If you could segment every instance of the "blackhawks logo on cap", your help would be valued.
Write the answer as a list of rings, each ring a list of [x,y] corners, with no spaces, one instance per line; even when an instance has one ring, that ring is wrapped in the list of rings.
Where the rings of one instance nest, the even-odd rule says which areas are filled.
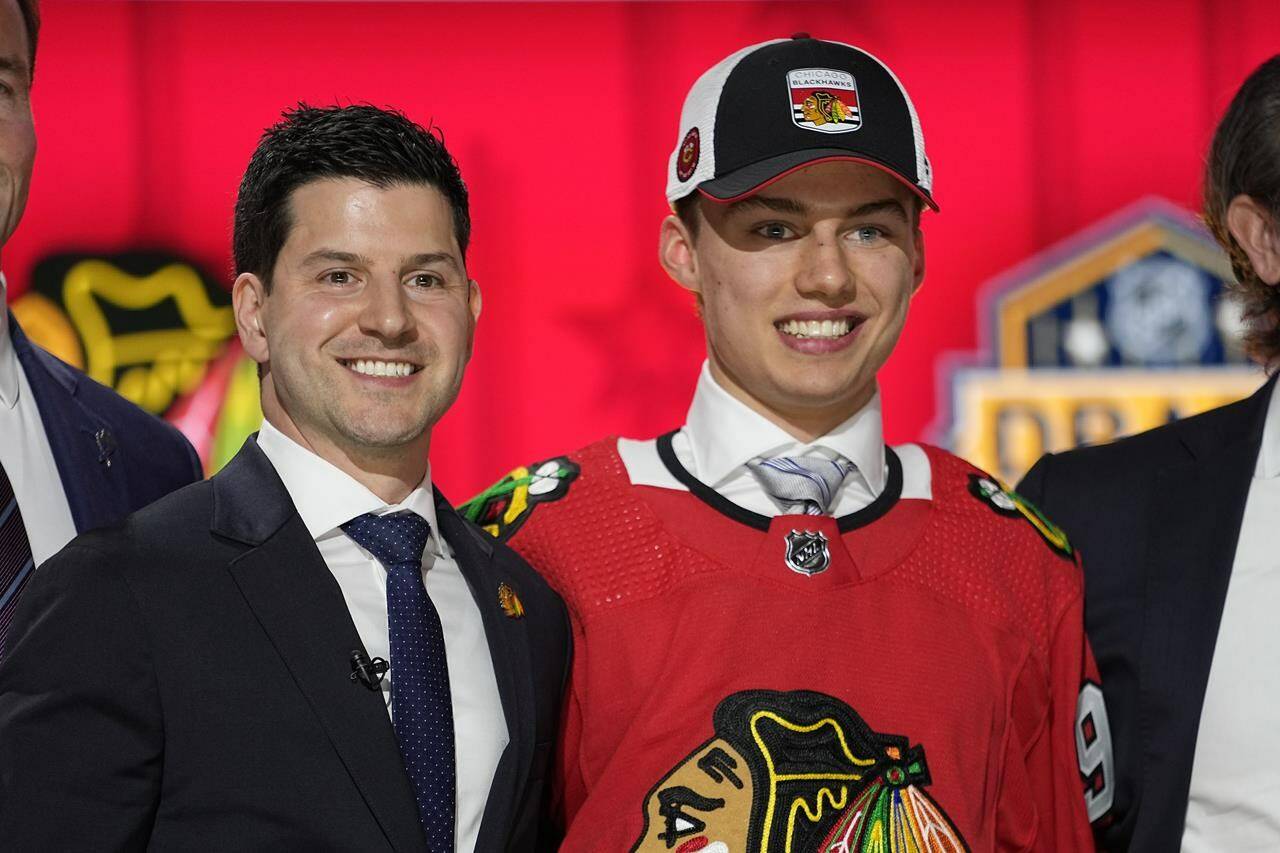
[[[854,131],[860,128],[862,122],[856,82],[852,75],[839,70],[811,68],[792,70],[787,75],[793,121],[799,127],[825,133],[838,133]]]
[[[698,127],[693,127],[688,131],[681,144],[677,156],[676,170],[678,179],[682,182],[687,181],[693,174],[698,164],[700,153],[700,141]]]

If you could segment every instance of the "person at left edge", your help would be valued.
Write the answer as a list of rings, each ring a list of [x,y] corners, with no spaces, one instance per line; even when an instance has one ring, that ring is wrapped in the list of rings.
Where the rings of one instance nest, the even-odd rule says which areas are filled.
[[[36,568],[80,532],[106,525],[178,488],[202,478],[198,456],[180,432],[92,380],[30,341],[8,307],[10,288],[0,274],[0,464],[0,659],[4,657],[7,632],[14,609]],[[39,26],[37,0],[0,0],[0,255],[17,228],[25,207],[36,147],[30,98]]]
[[[11,656],[0,668],[0,840],[12,850],[125,849],[527,851],[555,841],[541,833],[543,783],[568,664],[569,631],[565,606],[522,560],[466,523],[433,487],[428,455],[432,427],[455,399],[471,349],[481,296],[464,263],[470,227],[467,194],[456,165],[438,138],[398,113],[367,106],[299,108],[265,133],[247,168],[236,203],[234,307],[241,341],[260,367],[264,425],[224,469],[107,529],[79,537],[38,572],[15,617]],[[378,659],[390,659],[389,678],[377,679]]]

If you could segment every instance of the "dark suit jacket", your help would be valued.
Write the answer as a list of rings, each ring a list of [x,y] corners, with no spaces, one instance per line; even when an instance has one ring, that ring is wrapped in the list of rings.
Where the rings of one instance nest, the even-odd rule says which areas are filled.
[[[166,497],[116,526],[80,536],[38,570],[14,616],[10,652],[0,668],[0,845],[11,850],[167,850],[426,851],[416,805],[381,694],[351,680],[350,653],[363,648],[341,592],[269,461],[251,439],[223,472]],[[438,522],[481,609],[510,737],[495,774],[477,845],[478,851],[533,850],[537,842],[544,784],[568,664],[570,633],[564,604],[514,552],[489,540],[438,497]],[[504,581],[522,598],[525,616],[510,618],[499,605],[498,588]]]
[[[1273,379],[1246,400],[1107,445],[1042,457],[1017,489],[1065,530],[1081,555],[1086,579],[1086,627],[1100,670],[1114,744],[1116,765],[1114,821],[1101,837],[1106,848],[1169,852],[1180,847],[1199,720],[1245,505],[1259,450]]]
[[[14,351],[31,387],[78,533],[112,523],[176,489],[200,479],[203,475],[200,460],[188,441],[176,428],[143,410],[30,342],[12,315],[6,312]]]

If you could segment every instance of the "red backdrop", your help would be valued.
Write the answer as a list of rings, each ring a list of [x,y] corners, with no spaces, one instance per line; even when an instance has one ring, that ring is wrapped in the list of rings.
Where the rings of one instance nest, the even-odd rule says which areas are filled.
[[[801,31],[861,45],[888,62],[906,83],[921,116],[942,213],[925,217],[929,269],[900,347],[882,373],[889,440],[919,439],[935,414],[938,356],[976,347],[976,291],[984,280],[1139,197],[1155,193],[1194,209],[1203,154],[1215,121],[1245,75],[1280,46],[1275,0],[1166,0],[1104,4],[1085,0],[883,3],[826,2],[298,3],[131,2],[46,0],[34,96],[40,146],[29,211],[2,258],[14,296],[24,291],[35,261],[54,251],[157,247],[179,251],[228,281],[231,210],[238,179],[261,130],[296,100],[387,103],[441,127],[472,191],[475,236],[469,262],[486,295],[475,356],[459,403],[438,429],[433,455],[438,481],[458,499],[521,462],[574,448],[605,433],[649,436],[681,423],[704,347],[690,301],[656,266],[656,228],[665,211],[662,186],[683,94],[699,72],[740,46]]]

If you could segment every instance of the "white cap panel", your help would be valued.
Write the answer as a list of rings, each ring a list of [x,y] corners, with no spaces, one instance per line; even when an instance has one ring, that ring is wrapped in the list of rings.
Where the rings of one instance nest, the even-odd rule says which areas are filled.
[[[746,47],[732,54],[703,73],[690,89],[682,108],[679,133],[675,147],[669,159],[668,178],[666,197],[670,203],[690,193],[701,183],[715,176],[715,146],[714,131],[716,114],[725,82],[729,76],[743,58],[762,47],[789,40],[775,39]],[[700,154],[696,167],[687,180],[681,181],[678,176],[678,160],[682,146],[691,128],[698,128]]]

